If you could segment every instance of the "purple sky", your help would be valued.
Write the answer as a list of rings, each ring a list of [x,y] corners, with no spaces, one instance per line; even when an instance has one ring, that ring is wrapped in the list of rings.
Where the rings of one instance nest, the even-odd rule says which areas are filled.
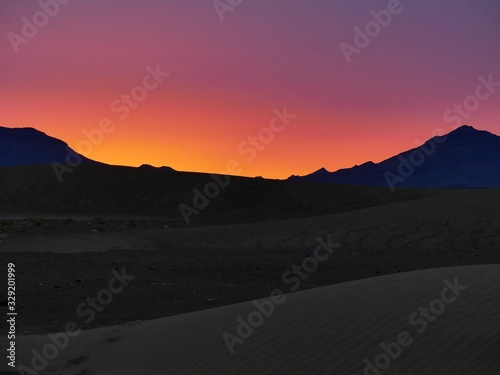
[[[35,0],[2,1],[0,8],[0,125],[11,127],[32,126],[66,141],[76,150],[84,138],[83,131],[98,128],[101,118],[111,118],[115,129],[90,150],[79,150],[94,159],[115,164],[138,165],[143,163],[172,166],[177,169],[215,172],[223,170],[229,160],[242,161],[240,174],[279,177],[310,172],[323,166],[331,170],[362,163],[368,160],[380,161],[431,137],[434,129],[452,130],[456,121],[445,121],[442,114],[475,93],[481,75],[500,82],[500,1],[441,0],[401,1],[401,12],[393,15],[389,24],[348,63],[339,45],[343,42],[354,44],[355,27],[363,28],[374,18],[369,12],[387,9],[388,1],[324,1],[245,0],[220,20],[211,1],[174,0],[166,1],[97,0],[71,1],[60,9],[36,35],[14,49],[8,33],[22,34],[23,16],[31,20],[40,7]],[[111,103],[141,83],[148,66],[158,66],[171,74],[122,120],[111,110]],[[239,145],[268,126],[275,108],[285,107],[297,117],[249,162],[239,150]],[[500,134],[499,87],[458,121]]]

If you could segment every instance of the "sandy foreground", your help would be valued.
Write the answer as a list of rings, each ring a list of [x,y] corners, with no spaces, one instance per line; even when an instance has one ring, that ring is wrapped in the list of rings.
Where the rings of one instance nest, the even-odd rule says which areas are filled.
[[[8,219],[1,220],[0,259],[3,263],[16,262],[19,312],[17,324],[17,363],[38,371],[24,373],[89,375],[102,374],[498,374],[500,341],[500,304],[498,299],[500,282],[500,225],[497,218],[500,196],[497,189],[471,191],[463,190],[325,215],[284,220],[277,219],[251,223],[173,227],[166,221],[148,221],[75,218],[70,224],[49,218],[44,220]],[[323,262],[294,288],[282,276],[294,266],[303,266],[318,244],[318,238],[338,245]],[[81,303],[105,290],[117,272],[135,277],[105,307],[88,320],[88,306],[79,310]],[[286,292],[285,301],[266,304],[274,290]],[[70,321],[82,332],[74,337],[63,334]],[[50,332],[60,338],[59,347],[47,346]],[[6,353],[5,325],[1,326],[0,348]],[[8,374],[6,364],[2,361],[0,374]],[[0,313],[5,314],[5,306],[0,305]],[[254,327],[247,324],[252,315]],[[35,353],[45,353],[44,359]]]
[[[0,242],[0,260],[4,264],[15,261],[18,271],[18,298],[22,316],[17,325],[18,333],[33,334],[62,331],[68,318],[76,315],[76,307],[108,284],[112,270],[124,270],[135,277],[132,283],[89,323],[80,318],[78,323],[85,329],[124,324],[131,321],[153,319],[243,302],[267,296],[275,288],[283,286],[283,273],[312,254],[319,238],[341,244],[298,288],[302,290],[370,277],[433,268],[468,265],[500,264],[500,224],[497,219],[500,196],[497,189],[472,191],[458,191],[451,194],[322,216],[289,220],[223,225],[211,225],[183,228],[171,228],[154,222],[130,229],[127,222],[113,226],[107,222],[88,227],[45,224],[27,228],[28,232],[9,236]],[[53,227],[47,234],[44,225]],[[284,292],[292,292],[288,283]],[[6,328],[1,326],[0,334],[5,334]],[[29,233],[36,230],[42,233]]]
[[[497,219],[500,203],[500,189],[458,190],[435,196],[371,207],[350,210],[345,212],[287,220],[272,220],[237,224],[192,226],[175,228],[163,223],[142,228],[128,227],[139,223],[122,220],[121,230],[112,227],[106,229],[106,220],[103,225],[104,229],[71,230],[60,224],[37,235],[22,235],[14,233],[4,238],[0,246],[0,252],[51,252],[66,253],[136,249],[154,250],[185,249],[196,247],[208,249],[232,249],[269,250],[277,248],[297,249],[314,244],[318,235],[330,234],[345,247],[391,249],[396,250],[418,248],[446,249],[471,248],[497,248],[500,244],[500,224]],[[246,213],[242,211],[233,221],[238,222],[243,221]],[[200,219],[205,214],[210,217],[209,213],[201,212]],[[91,228],[100,228],[98,224]]]
[[[500,265],[487,265],[434,269],[366,279],[284,295],[268,317],[255,318],[258,309],[254,303],[248,302],[166,318],[84,331],[72,338],[53,360],[48,361],[42,373],[47,374],[127,375],[132,374],[375,374],[379,371],[388,374],[498,374],[500,367],[498,352],[500,345],[500,305],[497,300],[500,290]],[[18,338],[19,363],[30,364],[32,355],[27,355],[29,348],[41,352],[50,341],[47,335],[32,335]],[[246,338],[232,346],[232,355],[223,337],[225,332],[238,336],[238,317],[248,322],[253,312],[255,328],[243,332]],[[427,316],[418,312],[425,307]],[[6,343],[3,338],[1,345],[3,351]],[[377,364],[385,369],[376,370]]]

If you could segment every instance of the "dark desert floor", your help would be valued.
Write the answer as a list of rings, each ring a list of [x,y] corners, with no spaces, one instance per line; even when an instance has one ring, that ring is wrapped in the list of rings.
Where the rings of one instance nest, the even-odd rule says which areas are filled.
[[[15,261],[19,286],[17,296],[22,316],[17,329],[23,333],[43,333],[62,330],[69,317],[74,317],[83,328],[93,328],[163,317],[242,302],[267,296],[275,287],[290,292],[291,285],[283,283],[282,274],[294,265],[301,265],[305,257],[312,254],[318,236],[340,244],[339,248],[300,284],[300,290],[382,275],[440,267],[500,263],[500,227],[497,220],[500,195],[498,189],[451,191],[426,198],[308,218],[250,223],[173,228],[170,221],[138,220],[82,219],[60,220],[50,219],[2,220],[0,224],[4,237],[0,246],[0,259],[6,263]],[[89,325],[76,312],[77,305],[106,286],[113,269],[123,270],[136,277],[122,294],[118,294]]]

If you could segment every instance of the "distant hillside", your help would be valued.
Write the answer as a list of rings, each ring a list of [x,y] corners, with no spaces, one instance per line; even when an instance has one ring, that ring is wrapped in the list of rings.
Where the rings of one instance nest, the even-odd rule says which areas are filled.
[[[389,186],[393,188],[402,187],[425,188],[473,188],[500,187],[500,137],[486,131],[477,130],[469,126],[463,126],[446,135],[430,139],[421,146],[402,153],[379,163],[368,162],[359,166],[334,172],[329,172],[323,168],[311,174],[302,177],[293,176],[289,179],[314,182],[361,185]]]
[[[65,163],[68,153],[73,152],[64,141],[48,136],[44,133],[32,128],[10,128],[0,127],[0,167],[10,166],[37,165],[51,164],[53,162]],[[90,162],[90,160],[80,155],[83,162]]]
[[[175,171],[168,168],[154,168],[146,166],[138,168],[112,166],[96,163],[85,163],[76,168],[60,183],[50,165],[0,168],[0,217],[17,216],[29,218],[58,216],[62,218],[71,217],[142,217],[172,220],[180,225],[185,225],[179,206],[183,203],[193,208],[194,188],[203,193],[208,185],[213,190],[214,179],[208,174]],[[254,178],[231,177],[228,185],[220,189],[220,193],[212,199],[206,208],[191,216],[192,223],[208,223],[219,224],[287,219],[322,215],[428,197],[440,193],[435,191],[399,189],[395,194],[385,187],[373,187],[315,184],[297,181],[283,181]]]
[[[137,168],[106,165],[83,158],[86,162],[78,165],[60,179],[52,165],[53,161],[65,164],[68,152],[74,152],[64,142],[31,128],[17,129],[0,128],[0,216],[45,217],[55,216],[66,217],[76,216],[101,217],[117,216],[162,218],[185,224],[179,205],[195,206],[193,199],[199,204],[203,198],[195,197],[195,191],[203,192],[208,184],[213,188],[214,180],[211,175],[202,173],[178,172],[168,167],[156,168],[146,165]],[[261,178],[230,177],[230,184],[221,188],[216,197],[209,199],[209,205],[190,217],[191,223],[229,223],[294,218],[326,214],[427,197],[438,193],[425,191],[402,191],[393,195],[388,189],[344,186],[325,186],[303,182],[268,180]]]

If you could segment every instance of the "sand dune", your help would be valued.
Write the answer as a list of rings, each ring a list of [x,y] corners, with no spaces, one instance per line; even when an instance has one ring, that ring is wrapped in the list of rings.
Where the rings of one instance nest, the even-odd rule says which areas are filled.
[[[241,344],[237,344],[232,355],[222,337],[224,332],[236,334],[238,316],[246,318],[256,307],[249,302],[167,318],[86,331],[71,339],[69,345],[54,359],[50,361],[43,374],[131,375],[142,374],[290,374],[364,374],[365,360],[384,365],[382,342],[394,349],[393,358],[384,374],[432,375],[467,374],[499,374],[498,350],[500,343],[500,306],[497,302],[500,289],[500,265],[488,265],[436,269],[385,276],[340,284],[286,295],[283,303],[275,306],[275,311]],[[25,350],[33,347],[40,350],[48,340],[46,336],[23,336],[17,342],[24,351],[19,363],[30,363]],[[432,320],[420,316],[410,321],[412,314],[429,305]],[[453,290],[446,281],[467,286],[466,290]],[[400,353],[392,343],[399,337],[403,337]],[[371,369],[366,374],[378,373]]]
[[[23,232],[23,222],[1,222],[0,261],[15,261],[20,270],[18,286],[22,309],[18,325],[18,363],[29,363],[26,355],[33,345],[42,349],[49,331],[59,332],[81,302],[104,286],[110,270],[124,267],[137,278],[131,287],[89,323],[78,321],[84,331],[40,373],[70,375],[125,374],[363,374],[365,358],[373,362],[382,349],[379,344],[395,341],[401,331],[408,331],[415,340],[382,374],[498,374],[499,366],[494,357],[499,349],[498,273],[500,264],[498,210],[500,199],[499,189],[434,191],[400,189],[394,194],[384,188],[336,186],[237,178],[190,227],[178,225],[178,202],[190,198],[189,189],[204,184],[209,176],[147,169],[97,169],[82,167],[65,184],[46,182],[51,171],[44,168],[2,169],[0,183],[7,194],[0,198],[3,215],[24,218],[38,216],[63,218],[78,213],[82,218],[104,217],[103,223],[61,225],[46,221]],[[247,317],[255,308],[251,300],[264,297],[281,284],[283,271],[308,256],[319,235],[342,245],[300,288],[307,289],[287,296],[287,301],[230,355],[222,337],[224,332],[236,333],[238,316]],[[411,314],[440,295],[444,278],[453,281],[456,277],[470,288],[421,334],[407,321]],[[484,265],[411,272],[406,271],[476,264]],[[131,227],[129,220],[160,220]]]
[[[4,239],[0,251],[38,251],[69,252],[140,248],[161,250],[197,248],[242,251],[263,251],[276,249],[299,250],[312,246],[317,236],[329,234],[345,247],[370,251],[375,249],[399,251],[410,249],[432,249],[449,251],[467,248],[472,249],[482,248],[491,250],[500,247],[500,224],[497,219],[500,196],[500,189],[456,190],[430,197],[364,208],[328,215],[286,220],[271,220],[264,222],[221,225],[210,225],[179,228],[163,228],[159,230],[132,230],[116,233],[111,230],[92,233],[65,233],[64,228],[57,234],[20,238]]]
[[[158,244],[163,239],[162,247],[188,248],[196,245],[214,249],[225,249],[244,248],[262,251],[279,248],[284,249],[302,249],[313,245],[317,236],[330,234],[334,239],[345,247],[370,251],[375,249],[396,251],[430,249],[449,251],[467,248],[483,248],[492,250],[500,247],[500,224],[496,218],[500,204],[500,190],[496,189],[478,190],[451,191],[445,194],[428,198],[354,210],[325,216],[288,220],[221,226],[208,226],[173,230],[165,232],[150,232],[151,238],[155,238]]]
[[[184,228],[165,228],[153,230],[107,230],[99,232],[71,233],[48,234],[5,238],[0,245],[0,259],[7,263],[14,258],[21,270],[37,270],[33,272],[24,272],[19,281],[23,301],[29,306],[17,328],[24,333],[40,333],[62,329],[64,320],[91,291],[100,289],[111,269],[125,267],[138,278],[123,299],[118,299],[85,329],[119,324],[136,319],[152,319],[241,302],[268,295],[280,282],[283,271],[292,265],[299,264],[314,248],[317,236],[329,237],[342,245],[301,288],[310,288],[393,273],[451,266],[500,263],[500,225],[497,218],[500,201],[498,190],[453,191],[445,195],[323,216],[291,220]],[[51,317],[40,322],[40,313]]]

